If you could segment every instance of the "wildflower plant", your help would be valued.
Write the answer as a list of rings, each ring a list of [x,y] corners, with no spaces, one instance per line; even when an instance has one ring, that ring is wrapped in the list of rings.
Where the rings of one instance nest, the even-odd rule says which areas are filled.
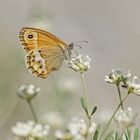
[[[110,84],[115,84],[117,86],[119,98],[119,103],[116,109],[112,115],[109,121],[101,134],[101,137],[100,135],[99,140],[101,140],[106,131],[110,125],[113,119],[115,119],[118,125],[118,129],[121,130],[119,134],[116,131],[117,138],[115,139],[124,139],[128,140],[132,138],[131,137],[129,127],[133,126],[135,121],[136,115],[135,113],[132,113],[132,109],[130,108],[129,107],[126,111],[124,108],[124,105],[123,105],[126,100],[130,94],[140,95],[139,94],[139,89],[140,85],[137,80],[137,83],[136,81],[137,77],[135,75],[132,79],[131,77],[131,73],[129,72],[126,74],[124,74],[121,70],[115,69],[114,71],[114,68],[108,76],[105,76],[105,81]],[[125,97],[122,98],[122,96],[120,88],[121,87],[126,89],[126,93]],[[135,129],[134,136],[134,140],[137,139],[138,139],[138,134],[135,133],[138,133],[137,129]],[[110,137],[110,136],[111,135],[107,136]],[[135,136],[136,134],[137,136],[137,137]]]
[[[36,122],[38,122],[38,119],[33,106],[32,104],[32,100],[37,96],[40,91],[40,88],[37,88],[33,85],[22,85],[22,87],[21,85],[17,91],[17,94],[19,97],[27,102],[32,113],[33,117]]]
[[[85,56],[79,55],[78,56],[74,58],[71,58],[70,62],[69,60],[69,67],[73,69],[75,71],[80,73],[84,89],[84,96],[80,98],[80,101],[83,108],[85,112],[88,119],[88,129],[90,129],[91,125],[92,117],[95,112],[96,112],[97,108],[97,106],[94,106],[91,111],[89,108],[89,105],[88,96],[86,84],[84,76],[84,73],[88,71],[89,69],[90,71],[91,64],[90,66],[91,58],[89,56]],[[84,136],[87,137],[88,137],[88,135]]]
[[[15,134],[16,138],[20,139],[24,138],[23,139],[33,140],[33,139],[36,140],[46,138],[48,136],[50,128],[49,125],[44,125],[40,123],[36,123],[33,121],[29,121],[26,123],[19,122],[15,125],[17,126],[13,126],[12,129],[13,134]]]
[[[116,87],[117,92],[118,96],[118,104],[112,115],[108,121],[105,126],[101,123],[97,123],[95,120],[96,116],[97,106],[91,105],[89,103],[88,96],[88,92],[84,75],[91,67],[91,59],[89,56],[77,55],[76,57],[72,57],[68,62],[68,67],[78,73],[81,77],[81,81],[83,85],[83,95],[81,95],[80,100],[81,106],[85,114],[87,119],[79,118],[80,117],[75,117],[67,121],[57,116],[52,116],[52,114],[48,114],[47,119],[48,117],[48,122],[43,122],[37,117],[36,112],[33,106],[32,101],[40,92],[40,88],[36,87],[33,85],[22,85],[17,91],[17,95],[28,103],[30,109],[33,116],[33,120],[25,122],[19,122],[14,126],[12,128],[12,132],[15,136],[15,140],[138,140],[139,138],[138,128],[133,129],[136,123],[137,112],[135,114],[131,107],[125,107],[124,104],[130,95],[140,95],[140,84],[138,80],[137,76],[132,77],[131,73],[129,72],[126,74],[121,70],[117,68],[112,70],[108,75],[106,75],[104,80],[109,84]],[[126,90],[126,94],[121,94],[122,88]],[[56,122],[62,122],[63,125],[56,125],[57,124],[61,124]],[[58,117],[60,121],[56,121]],[[115,128],[109,126],[114,126],[115,124]],[[53,123],[56,123],[54,126]]]

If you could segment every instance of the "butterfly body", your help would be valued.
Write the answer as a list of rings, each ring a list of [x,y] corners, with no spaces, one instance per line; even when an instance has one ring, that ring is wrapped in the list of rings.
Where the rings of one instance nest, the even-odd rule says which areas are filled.
[[[21,44],[23,45],[26,52],[25,61],[27,68],[28,69],[34,74],[42,78],[46,78],[52,71],[56,71],[59,70],[62,64],[65,59],[69,59],[71,55],[71,51],[72,47],[68,45],[58,38],[50,33],[42,30],[33,28],[28,28],[28,27],[26,28],[22,28],[19,35]]]

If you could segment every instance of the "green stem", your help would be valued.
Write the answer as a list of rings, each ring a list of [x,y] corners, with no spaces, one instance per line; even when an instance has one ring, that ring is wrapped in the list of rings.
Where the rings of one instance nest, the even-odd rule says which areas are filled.
[[[85,136],[84,135],[85,140],[87,140],[89,137],[88,132],[91,125],[91,117],[88,117],[88,130]],[[91,137],[92,139],[92,134]]]
[[[110,125],[114,117],[122,104],[126,99],[127,98],[129,94],[128,95],[124,97],[121,101],[112,115],[109,121],[101,134],[100,138],[98,139],[100,140],[101,140],[101,139]]]
[[[89,107],[88,102],[89,104],[88,100],[88,96],[86,84],[85,79],[83,73],[81,73],[81,77],[84,89],[84,95],[85,103],[88,113],[88,117],[87,115],[88,121],[88,130],[90,128],[91,124],[91,116],[89,114]],[[88,137],[88,132],[86,136],[85,134],[85,139],[89,138]]]
[[[91,119],[93,118],[89,117],[88,119],[89,121],[88,126],[88,130],[89,132],[89,128],[91,127]],[[92,139],[92,134],[91,137]]]
[[[124,110],[123,104],[122,101],[121,93],[120,88],[121,87],[117,86],[118,94],[119,94],[119,98],[121,105],[121,109]]]
[[[32,104],[31,100],[27,100],[27,102],[31,111],[32,114],[35,121],[36,122],[38,122],[38,119],[34,109]]]
[[[82,81],[84,88],[84,92],[85,104],[87,108],[89,114],[89,109],[88,100],[88,96],[87,89],[84,76],[82,72],[81,74]]]

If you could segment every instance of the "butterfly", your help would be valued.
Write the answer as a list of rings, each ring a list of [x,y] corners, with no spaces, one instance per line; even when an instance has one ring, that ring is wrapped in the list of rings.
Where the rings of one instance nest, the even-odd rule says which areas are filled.
[[[64,60],[67,59],[69,59],[71,56],[71,50],[73,49],[73,45],[72,43],[68,45],[64,42],[58,38],[54,35],[46,31],[39,29],[27,27],[25,27],[20,30],[19,36],[21,44],[22,45],[23,45],[26,52],[25,61],[27,69],[29,70],[35,75],[42,78],[46,78],[51,72],[59,70],[62,65]]]

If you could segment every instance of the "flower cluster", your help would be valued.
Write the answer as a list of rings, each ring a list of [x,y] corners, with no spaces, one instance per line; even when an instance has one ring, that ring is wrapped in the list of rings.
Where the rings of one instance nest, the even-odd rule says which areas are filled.
[[[138,95],[140,95],[140,83],[138,83],[138,79],[137,76],[134,76],[132,80],[127,80],[125,84],[125,86],[128,90],[129,95],[131,93]]]
[[[115,69],[117,70],[112,69],[111,74],[110,72],[108,76],[105,76],[105,81],[112,84],[118,84],[119,86],[119,84],[122,80],[122,75],[123,77],[122,72],[120,69]]]
[[[62,130],[57,130],[55,133],[56,138],[60,140],[66,140],[64,139],[75,140],[85,140],[88,134],[93,134],[95,131],[97,126],[95,122],[92,122],[90,126],[87,125],[83,119],[74,118],[68,123],[67,127],[67,131],[65,132],[60,131]]]
[[[21,98],[24,99],[29,100],[33,99],[40,91],[40,88],[37,88],[33,85],[27,85],[29,86],[26,85],[22,85],[22,87],[21,85],[17,91],[17,95]]]
[[[108,76],[105,76],[105,81],[108,83],[112,84],[116,84],[118,87],[121,83],[122,85],[122,87],[126,88],[128,93],[128,94],[132,94],[131,93],[136,95],[140,95],[140,84],[137,79],[138,79],[137,76],[131,77],[131,73],[129,72],[126,74],[122,74],[124,73],[120,70],[118,69],[114,70],[114,68]]]
[[[117,123],[118,127],[122,130],[124,130],[126,128],[133,126],[135,123],[135,119],[137,115],[136,113],[133,113],[132,108],[128,107],[130,108],[127,108],[127,110],[124,110],[120,109],[115,116],[115,120]]]
[[[21,122],[20,124],[20,122],[15,125],[17,126],[12,127],[12,131],[13,133],[16,137],[16,138],[20,139],[20,138],[24,139],[28,138],[28,140],[37,139],[41,139],[47,137],[49,134],[50,129],[49,125],[43,125],[39,123],[37,124],[32,121],[28,121],[27,123],[23,123]]]
[[[68,65],[69,68],[71,68],[77,72],[83,73],[84,72],[88,71],[90,68],[90,62],[91,60],[89,56],[85,56],[85,57],[81,55],[76,56],[78,57],[73,57],[69,60]]]

